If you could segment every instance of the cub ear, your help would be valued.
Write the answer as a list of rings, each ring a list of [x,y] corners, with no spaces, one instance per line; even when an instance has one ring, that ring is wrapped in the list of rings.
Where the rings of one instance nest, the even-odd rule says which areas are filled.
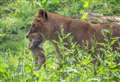
[[[47,12],[44,10],[40,9],[39,11],[39,15],[38,16],[43,18],[43,19],[47,20],[48,18]]]

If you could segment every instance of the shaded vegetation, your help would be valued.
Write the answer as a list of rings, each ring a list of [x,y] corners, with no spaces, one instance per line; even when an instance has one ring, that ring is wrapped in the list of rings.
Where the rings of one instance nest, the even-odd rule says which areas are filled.
[[[112,39],[106,39],[106,41],[99,50],[96,50],[96,45],[97,43],[95,41],[93,42],[94,46],[90,50],[85,46],[82,48],[74,43],[73,42],[71,37],[67,34],[61,33],[62,35],[58,38],[61,39],[57,43],[61,44],[59,45],[62,55],[63,53],[62,67],[59,69],[55,68],[57,67],[55,55],[56,55],[55,50],[52,44],[48,41],[46,41],[43,45],[43,47],[45,51],[47,61],[46,62],[46,68],[42,67],[43,68],[39,71],[34,71],[34,60],[33,60],[31,52],[29,51],[27,47],[28,41],[25,37],[27,31],[28,31],[37,11],[42,8],[43,8],[48,11],[56,12],[66,16],[76,16],[81,18],[82,19],[87,19],[88,13],[91,12],[99,13],[104,15],[115,16],[120,16],[120,0],[0,0],[0,80],[2,80],[2,82],[60,82],[93,82],[119,82],[120,80],[120,63],[115,61],[120,59],[120,53],[115,51],[113,52],[111,45],[115,42],[115,40],[111,38]],[[68,49],[63,46],[64,44],[64,39],[67,38],[70,44]],[[96,63],[91,63],[93,62],[93,58],[97,58]]]

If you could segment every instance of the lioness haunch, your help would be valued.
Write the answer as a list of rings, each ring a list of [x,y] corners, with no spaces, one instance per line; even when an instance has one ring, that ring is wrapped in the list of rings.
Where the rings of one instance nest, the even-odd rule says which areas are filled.
[[[28,37],[34,33],[36,33],[40,34],[40,38],[41,37],[39,40],[41,41],[36,41],[36,43],[31,46],[31,48],[35,46],[37,46],[43,42],[43,36],[44,38],[45,39],[50,40],[52,43],[52,40],[57,40],[58,38],[58,34],[61,28],[62,27],[66,33],[70,33],[74,36],[74,40],[79,44],[82,45],[84,41],[88,41],[89,44],[91,44],[93,38],[94,38],[99,42],[103,42],[105,37],[104,36],[101,31],[104,29],[110,30],[112,32],[112,36],[115,37],[120,37],[120,25],[116,24],[100,24],[102,23],[95,24],[91,24],[87,22],[82,21],[77,19],[77,20],[70,17],[63,16],[55,13],[47,12],[43,10],[39,10],[39,11],[33,22],[29,32],[28,31],[27,37]],[[56,51],[59,52],[59,50],[56,44],[55,43],[56,49]],[[57,54],[58,58],[62,57],[61,56],[61,54]]]
[[[45,62],[45,55],[43,53],[43,49],[39,47],[39,45],[41,42],[41,37],[39,33],[33,33],[28,37],[30,42],[29,47],[29,48],[32,52],[35,59],[35,64],[37,65],[35,69],[36,70],[40,69],[40,68]]]

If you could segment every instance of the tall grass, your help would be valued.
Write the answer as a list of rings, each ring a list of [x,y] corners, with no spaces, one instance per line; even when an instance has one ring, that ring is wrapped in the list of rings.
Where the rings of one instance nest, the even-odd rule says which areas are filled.
[[[0,70],[0,79],[4,82],[57,82],[61,81],[70,82],[112,82],[119,82],[120,80],[120,62],[119,64],[120,53],[116,51],[114,52],[113,53],[112,46],[110,46],[113,42],[109,40],[104,43],[101,43],[102,48],[96,48],[96,46],[91,47],[93,48],[88,49],[87,46],[81,47],[75,43],[73,42],[73,38],[71,38],[70,34],[63,34],[63,31],[59,36],[59,41],[55,42],[58,44],[59,44],[60,51],[63,56],[61,63],[62,66],[58,69],[57,67],[56,58],[55,54],[56,55],[54,46],[48,41],[43,44],[43,47],[45,51],[47,61],[46,62],[46,67],[42,67],[39,71],[34,71],[34,60],[30,51],[26,48],[23,49],[18,52],[15,53],[9,49],[6,50],[6,53],[1,53],[0,58],[1,59],[0,64],[1,65]],[[63,46],[67,44],[63,41],[66,40],[67,40],[69,45],[66,47]],[[93,44],[98,44],[96,43],[95,43]]]
[[[113,52],[111,45],[115,43],[116,41],[117,40],[106,38],[106,39],[105,43],[99,44],[103,47],[101,48],[96,48],[96,41],[93,41],[93,46],[90,50],[86,45],[82,47],[73,42],[73,37],[68,34],[64,34],[64,32],[62,32],[59,36],[59,40],[55,42],[59,45],[60,51],[63,56],[61,63],[62,64],[61,68],[58,69],[58,64],[55,62],[57,61],[55,49],[53,45],[48,41],[47,41],[43,44],[44,52],[46,56],[46,67],[47,68],[43,67],[38,71],[34,71],[35,63],[34,65],[34,60],[31,53],[28,49],[27,47],[28,41],[25,37],[26,33],[29,28],[32,21],[35,16],[36,11],[37,11],[41,8],[43,8],[50,11],[54,11],[64,15],[73,16],[79,16],[79,14],[81,19],[81,13],[84,20],[87,16],[86,10],[87,11],[91,8],[92,0],[66,0],[62,1],[58,0],[8,0],[10,1],[5,0],[1,0],[0,3],[0,80],[2,80],[2,82],[119,82],[120,80],[120,62],[119,64],[120,53],[116,51]],[[98,6],[90,10],[95,9],[96,11],[94,12],[101,12],[104,14],[110,13],[111,16],[111,14],[112,13],[108,12],[101,11],[101,7]],[[99,2],[95,2],[94,6],[103,4],[99,1]],[[64,41],[67,39],[69,46],[65,47],[63,46],[67,44]],[[114,11],[112,14],[118,15],[119,14],[115,14]],[[118,7],[115,6],[116,10]],[[111,0],[107,2],[112,2]],[[113,3],[111,6],[112,7]]]

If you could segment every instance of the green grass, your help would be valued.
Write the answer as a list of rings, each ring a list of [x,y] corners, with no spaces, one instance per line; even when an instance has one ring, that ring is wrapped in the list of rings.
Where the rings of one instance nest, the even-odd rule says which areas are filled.
[[[29,50],[25,47],[15,52],[14,51],[10,49],[6,49],[3,53],[1,51],[0,60],[0,79],[4,82],[56,82],[64,80],[66,82],[119,82],[120,80],[120,63],[118,63],[117,64],[116,59],[120,58],[120,53],[111,51],[110,42],[109,43],[107,42],[103,44],[102,48],[98,48],[100,49],[98,51],[95,46],[90,50],[86,47],[82,48],[74,43],[73,43],[71,37],[70,39],[68,35],[65,36],[64,34],[65,37],[59,37],[60,39],[58,42],[61,53],[63,56],[63,58],[61,62],[62,66],[61,68],[57,69],[56,58],[55,48],[54,48],[52,44],[48,41],[43,44],[43,47],[45,51],[44,53],[46,54],[46,67],[42,67],[39,71],[34,71],[34,66],[35,68],[34,61],[32,55]],[[69,48],[65,48],[64,45],[64,39],[68,39],[69,43]],[[96,62],[94,64],[93,62],[93,58],[96,58]]]
[[[53,11],[68,16],[78,16],[83,19],[87,19],[87,13],[85,12],[93,11],[104,14],[105,15],[119,15],[119,2],[110,0],[109,1],[105,0],[98,1],[90,0],[65,0],[63,1],[57,0],[8,0],[10,1],[5,0],[1,0],[0,3],[0,80],[2,80],[2,82],[60,82],[58,81],[65,82],[120,82],[120,62],[118,62],[120,58],[120,52],[114,51],[112,51],[112,49],[111,45],[115,43],[116,42],[114,39],[110,38],[111,39],[107,38],[106,39],[105,43],[101,44],[102,48],[96,48],[96,46],[97,42],[93,41],[93,47],[89,50],[87,46],[81,47],[73,42],[71,37],[69,37],[69,34],[65,35],[64,34],[60,35],[59,40],[57,43],[59,46],[61,53],[63,56],[63,58],[61,62],[62,66],[61,68],[57,69],[58,65],[56,63],[57,60],[54,46],[48,41],[46,41],[43,45],[44,51],[46,58],[46,67],[47,68],[43,67],[38,71],[34,71],[35,66],[34,64],[34,60],[31,52],[27,47],[29,41],[25,38],[25,36],[35,16],[36,11],[37,11],[41,8],[43,8],[49,11]],[[64,39],[65,39],[67,38],[69,43],[69,47],[67,48],[64,47]],[[94,64],[93,61],[94,58],[96,58],[96,62]],[[107,7],[106,4],[111,6]],[[119,41],[118,44],[120,43]]]

